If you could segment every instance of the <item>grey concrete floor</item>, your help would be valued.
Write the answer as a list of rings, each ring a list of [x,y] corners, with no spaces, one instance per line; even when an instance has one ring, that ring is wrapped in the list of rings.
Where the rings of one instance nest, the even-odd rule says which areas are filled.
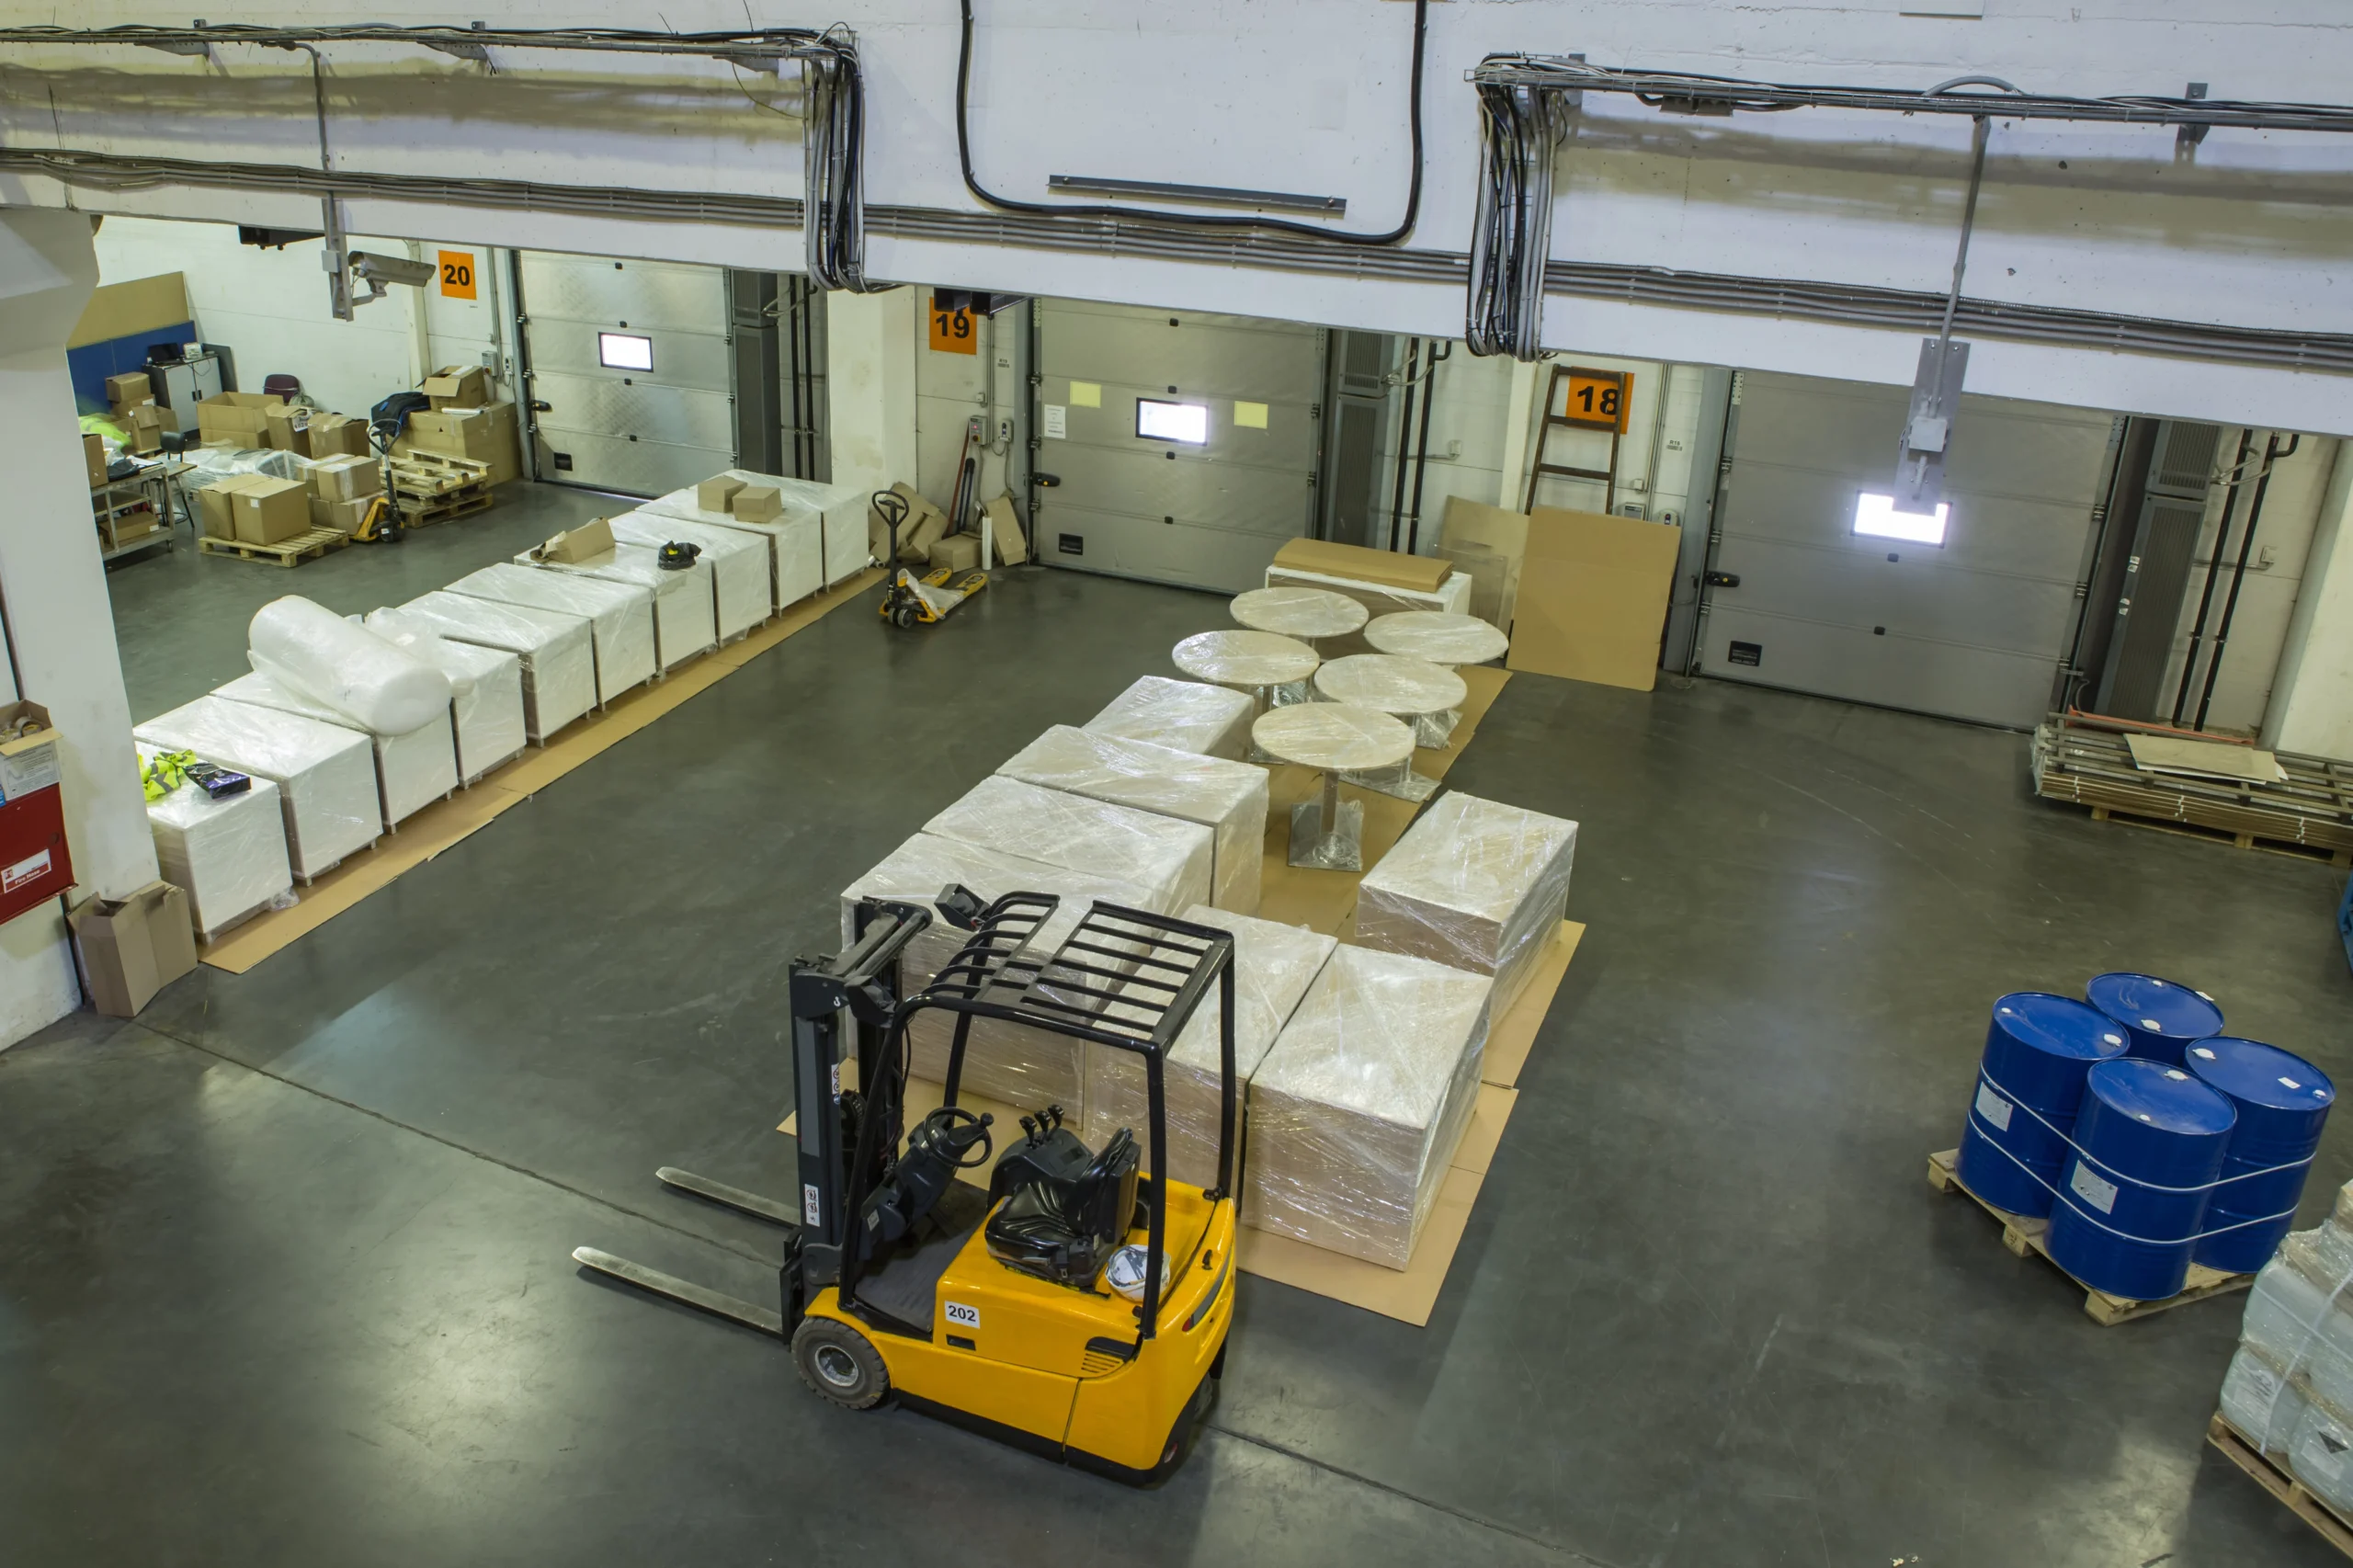
[[[1047,723],[1079,721],[1223,608],[1207,597],[1028,568],[933,631],[889,634],[862,604],[836,612],[243,977],[199,970],[129,1026],[79,1017],[0,1058],[0,1509],[12,1562],[522,1563],[1088,1556],[1142,1562],[1764,1564],[2323,1564],[2336,1555],[2201,1443],[2241,1310],[2230,1300],[2102,1329],[2048,1264],[2011,1258],[1983,1212],[1926,1187],[1924,1154],[1955,1142],[1989,1002],[2009,988],[2074,989],[2103,968],[2147,967],[2211,990],[2239,1030],[2282,1041],[2353,1080],[2342,1024],[2353,987],[2330,924],[2340,873],[2090,821],[2028,797],[2022,737],[1705,681],[1640,693],[1516,676],[1449,782],[1583,823],[1571,914],[1588,923],[1432,1322],[1419,1330],[1245,1277],[1222,1398],[1193,1461],[1162,1490],[1136,1494],[901,1412],[851,1417],[818,1403],[772,1342],[582,1278],[566,1254],[586,1241],[753,1296],[772,1288],[773,1235],[657,1188],[664,1162],[772,1191],[787,1186],[785,962],[834,936],[834,892]],[[2325,1142],[2309,1210],[2353,1172],[2353,1130]]]

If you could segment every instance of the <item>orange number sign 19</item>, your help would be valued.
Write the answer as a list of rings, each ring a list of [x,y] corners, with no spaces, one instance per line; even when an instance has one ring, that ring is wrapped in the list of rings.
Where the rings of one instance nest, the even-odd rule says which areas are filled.
[[[1570,425],[1623,434],[1627,426],[1632,376],[1628,373],[1589,371],[1573,368],[1568,371],[1566,401],[1561,416]]]
[[[977,355],[977,338],[971,312],[967,309],[947,310],[935,295],[930,302],[928,344],[931,350],[968,355]]]
[[[443,250],[438,252],[439,292],[446,297],[471,301],[477,299],[476,259],[473,252]]]

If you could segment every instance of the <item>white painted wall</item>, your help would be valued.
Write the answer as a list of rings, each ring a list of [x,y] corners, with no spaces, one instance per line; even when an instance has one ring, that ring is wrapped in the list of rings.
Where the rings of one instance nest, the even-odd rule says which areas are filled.
[[[828,396],[833,480],[838,483],[857,483],[877,490],[911,478],[918,472],[915,434],[917,356],[922,353],[917,290],[904,289],[869,295],[834,294],[827,299]]]
[[[2279,750],[2338,758],[2353,758],[2353,461],[2336,461],[2321,501],[2299,593],[2264,719],[2263,743]]]

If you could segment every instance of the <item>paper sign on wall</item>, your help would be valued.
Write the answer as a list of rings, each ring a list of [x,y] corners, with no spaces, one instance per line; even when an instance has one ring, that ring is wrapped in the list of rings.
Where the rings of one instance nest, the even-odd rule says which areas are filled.
[[[1101,386],[1097,383],[1073,381],[1070,384],[1068,401],[1068,406],[1097,408],[1101,407]]]
[[[1066,437],[1066,406],[1058,404],[1043,404],[1044,437],[1060,439]]]
[[[444,297],[472,301],[477,299],[476,259],[473,252],[442,250],[438,253],[439,278],[439,291]]]
[[[1233,406],[1233,424],[1236,428],[1267,429],[1268,405],[1263,403],[1250,402],[1236,402]]]

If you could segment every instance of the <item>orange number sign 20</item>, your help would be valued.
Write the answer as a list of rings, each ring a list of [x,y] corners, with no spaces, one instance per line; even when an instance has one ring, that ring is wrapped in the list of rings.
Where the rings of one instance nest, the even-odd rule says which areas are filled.
[[[438,252],[439,290],[444,297],[467,300],[477,300],[476,258],[472,252],[443,250]]]
[[[969,355],[977,355],[977,341],[972,312],[967,309],[945,310],[936,295],[930,303],[928,344],[931,350]]]

